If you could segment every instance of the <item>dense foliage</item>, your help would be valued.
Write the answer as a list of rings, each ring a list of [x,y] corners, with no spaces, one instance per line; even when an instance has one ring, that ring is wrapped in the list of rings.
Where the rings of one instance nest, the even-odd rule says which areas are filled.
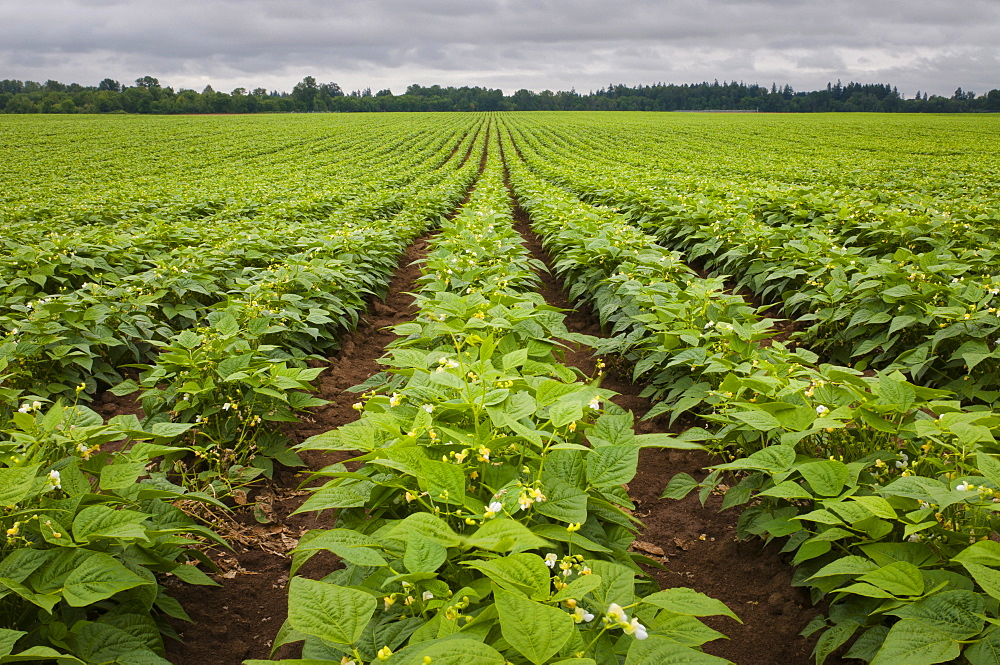
[[[917,92],[909,99],[889,84],[829,83],[824,90],[796,91],[790,86],[747,84],[742,82],[636,85],[613,84],[589,93],[544,90],[540,92],[521,89],[507,96],[501,90],[475,86],[409,85],[404,93],[396,96],[388,89],[373,93],[369,88],[346,93],[335,83],[320,83],[308,76],[289,92],[239,88],[228,93],[216,91],[210,85],[200,92],[160,85],[156,78],[145,76],[129,87],[107,78],[97,86],[68,85],[52,80],[43,83],[7,79],[0,82],[0,113],[105,113],[186,114],[325,112],[530,111],[546,110],[663,111],[858,112],[955,113],[1000,111],[1000,88],[979,95],[959,88],[949,97]]]
[[[716,458],[703,475],[662,478],[665,500],[724,493],[724,509],[740,510],[739,536],[778,542],[823,614],[804,631],[818,635],[816,662],[839,650],[875,665],[995,664],[1000,648],[1000,295],[997,121],[995,116],[910,117],[550,113],[198,118],[5,117],[1,123],[0,215],[0,662],[162,664],[168,617],[186,616],[166,592],[163,575],[205,584],[203,547],[220,539],[180,508],[223,500],[233,487],[299,462],[287,425],[316,404],[311,382],[370,300],[382,296],[402,252],[415,238],[438,226],[418,282],[418,317],[399,326],[380,373],[357,388],[359,420],[302,444],[308,450],[357,451],[356,465],[324,468],[301,510],[332,517],[299,541],[292,572],[326,549],[346,564],[320,580],[292,577],[289,618],[275,644],[303,643],[303,663],[559,663],[587,665],[720,661],[700,648],[720,636],[698,617],[733,614],[724,605],[690,589],[656,590],[630,546],[640,525],[627,492],[642,447],[707,448]],[[586,342],[630,372],[675,434],[636,434],[632,415],[615,407],[600,382],[563,364],[562,344]],[[607,337],[575,336],[535,292],[538,270],[511,225],[516,196],[576,305],[594,309]],[[139,397],[142,414],[104,419],[87,404],[106,391]],[[315,85],[314,99],[339,97],[334,85]]]

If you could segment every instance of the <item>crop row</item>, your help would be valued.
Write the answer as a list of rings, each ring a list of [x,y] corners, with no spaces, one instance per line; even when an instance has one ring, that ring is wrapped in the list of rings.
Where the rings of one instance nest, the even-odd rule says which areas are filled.
[[[0,194],[0,217],[9,228],[3,232],[32,233],[39,222],[49,219],[63,223],[105,224],[128,220],[203,216],[228,207],[228,218],[255,212],[258,208],[308,212],[317,205],[335,204],[370,188],[366,175],[401,160],[416,166],[429,157],[426,150],[454,144],[481,120],[475,117],[440,119],[374,117],[364,124],[333,116],[325,120],[237,117],[207,122],[198,118],[164,122],[160,119],[121,118],[70,123],[34,122],[14,118],[0,126],[0,141],[7,145],[0,176],[8,186]],[[384,182],[391,185],[407,173],[389,169]]]
[[[554,155],[539,139],[518,133],[519,147],[533,169],[591,201],[614,207],[658,238],[666,246],[684,251],[688,258],[717,273],[729,275],[739,286],[747,287],[766,302],[777,301],[803,328],[795,337],[841,364],[901,370],[926,385],[948,389],[966,399],[990,403],[1000,394],[1000,353],[993,338],[1000,329],[1000,278],[993,275],[997,248],[955,249],[937,235],[923,236],[919,241],[934,247],[923,252],[899,246],[887,253],[864,251],[856,234],[849,247],[835,229],[841,226],[839,219],[813,219],[778,224],[759,220],[758,201],[742,202],[739,194],[726,196],[678,191],[657,184],[653,172],[637,167],[626,174],[620,164],[613,175],[581,151],[574,160]],[[953,241],[968,225],[955,223],[945,230]]]
[[[858,370],[819,363],[817,355],[800,348],[793,352],[780,343],[761,346],[768,324],[738,299],[716,292],[719,283],[694,277],[669,253],[616,212],[587,205],[511,160],[511,182],[570,290],[580,290],[619,334],[607,347],[625,353],[639,376],[651,374],[650,393],[664,400],[660,412],[692,409],[708,421],[707,429],[689,429],[679,441],[702,440],[732,462],[717,464],[701,483],[682,473],[668,484],[663,496],[678,499],[697,489],[703,501],[732,473],[736,484],[726,491],[723,508],[743,506],[738,529],[742,537],[786,538],[782,550],[793,554],[797,584],[809,588],[815,601],[827,599],[830,611],[808,627],[807,632],[822,631],[815,653],[818,663],[853,638],[849,656],[880,665],[947,662],[960,656],[975,664],[993,662],[1000,637],[994,626],[1000,594],[1000,547],[989,537],[998,530],[993,501],[1000,493],[1000,416],[988,410],[964,409],[946,393],[913,385],[892,371],[865,377]]]

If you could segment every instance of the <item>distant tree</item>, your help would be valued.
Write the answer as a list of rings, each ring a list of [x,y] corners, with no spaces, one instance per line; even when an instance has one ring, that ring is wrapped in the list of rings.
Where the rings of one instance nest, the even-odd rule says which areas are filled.
[[[393,96],[392,90],[388,89],[383,89],[378,91],[375,95],[377,97],[382,97]]]
[[[109,78],[104,78],[98,85],[98,91],[103,91],[122,92],[122,85],[116,80]]]
[[[989,91],[986,95],[985,109],[991,111],[1000,111],[1000,89],[994,89]]]
[[[145,89],[159,88],[160,84],[157,78],[148,75],[143,77],[142,77],[135,80],[136,87],[147,88]]]
[[[306,76],[303,80],[294,86],[292,93],[293,99],[301,106],[300,110],[307,111],[311,110],[313,106],[313,102],[319,94],[319,87],[314,77],[310,76]]]
[[[0,82],[0,93],[18,94],[22,92],[24,88],[24,84],[22,81],[16,80],[5,79]]]
[[[334,82],[330,82],[319,85],[320,95],[328,97],[337,97],[344,96],[344,93],[340,85]]]

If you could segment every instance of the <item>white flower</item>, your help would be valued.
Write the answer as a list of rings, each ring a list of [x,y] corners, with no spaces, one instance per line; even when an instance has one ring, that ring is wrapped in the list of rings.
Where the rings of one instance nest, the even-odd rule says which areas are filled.
[[[55,470],[51,470],[48,475],[49,483],[56,489],[61,489],[61,479],[60,472]]]
[[[606,614],[609,620],[616,622],[627,622],[628,620],[627,616],[622,607],[616,603],[611,603],[608,608]]]
[[[816,410],[817,415],[822,417],[824,415],[829,412],[829,409],[824,405],[818,405],[815,410]]]
[[[501,502],[497,501],[492,501],[489,505],[483,516],[488,519],[495,517],[500,511],[501,513],[503,507]]]
[[[532,498],[526,495],[522,494],[518,499],[518,505],[520,510],[527,510],[531,506],[533,502]]]
[[[963,482],[956,486],[955,489],[958,491],[969,491],[969,488],[970,489],[968,484]]]
[[[23,413],[28,413],[30,410],[30,406],[28,403],[24,403],[19,407],[18,412]]]
[[[625,633],[632,635],[639,640],[643,640],[647,638],[648,634],[645,626],[640,623],[637,618],[633,618],[629,624],[623,627]]]
[[[921,538],[917,533],[910,535],[907,540],[914,543],[916,542],[920,542]]]
[[[557,554],[551,552],[546,555],[544,559],[545,565],[550,568],[554,568],[557,560]]]
[[[581,607],[577,606],[575,609],[572,615],[571,615],[575,623],[587,622],[591,622],[594,618],[594,614],[587,612]]]
[[[394,392],[391,396],[389,402],[390,406],[393,407],[399,406],[402,400],[402,395],[398,393]]]
[[[588,404],[588,407],[593,410],[597,410],[601,408],[601,401],[599,396],[594,396]]]
[[[422,593],[422,599],[425,601],[430,600],[434,598],[434,594],[430,591],[426,591]]]
[[[429,414],[433,412],[434,406],[430,404],[424,404],[422,407],[424,411],[425,411]]]
[[[230,402],[226,402],[222,407],[223,412],[224,411],[228,411],[231,407],[232,409],[232,405]]]

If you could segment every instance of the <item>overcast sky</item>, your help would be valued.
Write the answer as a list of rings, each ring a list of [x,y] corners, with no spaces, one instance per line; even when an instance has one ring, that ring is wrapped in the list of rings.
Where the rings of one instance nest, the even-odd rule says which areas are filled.
[[[640,84],[736,80],[766,84],[790,84],[797,90],[816,90],[832,80],[891,83],[909,98],[918,90],[950,96],[958,86],[981,94],[1000,85],[1000,0],[266,0],[0,0],[0,78],[60,81],[94,85],[107,76],[128,84],[144,74],[157,77],[163,85],[201,89],[210,83],[217,91],[259,87],[288,91],[306,75],[339,83],[345,90],[389,88],[400,95],[410,83],[499,87],[510,93],[521,88],[590,91],[612,83]]]

